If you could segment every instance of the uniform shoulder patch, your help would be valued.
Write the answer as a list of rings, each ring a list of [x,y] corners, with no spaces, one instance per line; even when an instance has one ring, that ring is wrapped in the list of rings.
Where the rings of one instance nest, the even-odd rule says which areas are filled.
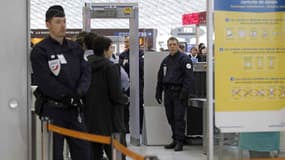
[[[190,63],[187,63],[186,66],[187,69],[191,69],[191,67],[192,67]]]

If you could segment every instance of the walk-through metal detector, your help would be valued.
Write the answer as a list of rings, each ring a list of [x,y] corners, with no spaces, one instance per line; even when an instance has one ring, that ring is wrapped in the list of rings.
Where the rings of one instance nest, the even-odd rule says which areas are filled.
[[[0,151],[1,159],[6,160],[15,160],[19,159],[24,160],[30,160],[31,151],[30,138],[30,125],[29,121],[30,115],[28,102],[29,104],[28,68],[28,64],[29,36],[29,1],[25,0],[12,0],[10,1],[0,1],[0,17],[3,21],[0,27],[0,41],[1,45],[0,50],[0,71],[1,75],[0,92],[0,124],[1,128],[0,139]]]
[[[107,18],[114,19],[129,19],[129,32],[130,54],[129,58],[130,62],[130,124],[131,144],[140,145],[139,121],[139,62],[139,45],[138,14],[138,3],[85,3],[85,5],[83,8],[83,31],[91,31],[91,19]]]

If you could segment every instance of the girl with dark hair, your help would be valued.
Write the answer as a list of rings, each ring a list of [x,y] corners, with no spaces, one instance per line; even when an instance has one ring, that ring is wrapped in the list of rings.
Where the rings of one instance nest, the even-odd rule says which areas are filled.
[[[91,84],[86,97],[86,121],[89,132],[100,135],[111,136],[112,133],[117,132],[123,133],[125,132],[123,120],[123,108],[128,102],[128,97],[123,94],[121,89],[120,72],[120,68],[111,61],[109,60],[112,55],[112,42],[110,38],[99,36],[89,36],[88,41],[85,42],[87,49],[92,49],[95,54],[88,57],[88,62],[90,63],[91,71]],[[99,160],[103,158],[103,149],[107,155],[109,160],[113,159],[112,158],[112,153],[110,145],[105,145],[98,143],[92,143],[93,155],[93,160]]]

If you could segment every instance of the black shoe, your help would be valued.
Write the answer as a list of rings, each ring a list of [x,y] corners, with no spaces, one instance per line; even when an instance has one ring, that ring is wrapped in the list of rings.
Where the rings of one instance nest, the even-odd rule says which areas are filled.
[[[174,149],[174,151],[177,151],[175,152],[179,151],[183,151],[183,143],[177,143]]]
[[[176,144],[174,141],[169,144],[164,146],[165,149],[171,149],[175,148]]]

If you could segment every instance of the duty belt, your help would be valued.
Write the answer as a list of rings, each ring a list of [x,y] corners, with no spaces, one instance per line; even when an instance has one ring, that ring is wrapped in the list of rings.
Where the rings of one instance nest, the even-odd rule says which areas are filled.
[[[167,90],[177,91],[181,91],[182,86],[181,88],[181,86],[173,85],[165,85],[164,89],[165,88]]]
[[[61,108],[70,108],[68,105],[64,104],[61,102],[56,101],[51,99],[49,99],[48,101],[47,99],[47,104],[51,105],[52,107]]]

